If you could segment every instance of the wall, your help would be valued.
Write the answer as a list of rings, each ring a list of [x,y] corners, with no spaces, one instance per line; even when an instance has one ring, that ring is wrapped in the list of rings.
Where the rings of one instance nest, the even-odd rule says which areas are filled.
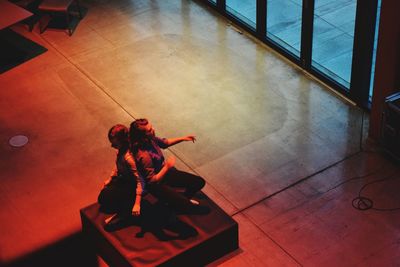
[[[379,29],[378,43],[376,64],[374,86],[374,93],[373,93],[371,110],[369,135],[371,138],[379,141],[382,121],[382,113],[384,106],[385,97],[392,94],[393,92],[400,91],[400,8],[400,0],[382,0],[381,11],[381,19]]]

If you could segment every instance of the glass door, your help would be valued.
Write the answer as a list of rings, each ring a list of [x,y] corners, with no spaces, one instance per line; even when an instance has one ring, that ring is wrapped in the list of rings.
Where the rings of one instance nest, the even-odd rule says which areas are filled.
[[[369,93],[369,99],[370,103],[372,101],[373,89],[374,80],[375,70],[376,57],[377,47],[378,36],[379,26],[380,15],[381,5],[381,0],[378,0],[377,8],[376,21],[375,28],[374,41],[374,45],[372,59],[371,75],[371,79]]]
[[[301,39],[302,17],[302,0],[267,0],[266,13],[266,33],[267,39],[269,39],[299,59],[300,56]]]
[[[295,63],[358,104],[367,107],[372,94],[377,36],[381,0],[203,0],[213,4],[218,11],[228,16],[232,20],[247,30],[257,38],[263,41]]]
[[[230,13],[249,26],[254,29],[256,28],[257,0],[226,0],[226,11]]]
[[[357,0],[315,0],[314,5],[314,15],[312,41],[312,59],[311,64],[312,68],[322,73],[343,86],[348,91],[350,86],[352,64],[355,20]]]

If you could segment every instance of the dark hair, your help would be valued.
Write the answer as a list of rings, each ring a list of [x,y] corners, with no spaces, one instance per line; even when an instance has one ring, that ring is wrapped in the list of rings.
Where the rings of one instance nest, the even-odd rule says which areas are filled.
[[[119,124],[115,124],[117,125],[112,126],[109,131],[108,134],[108,138],[111,142],[111,139],[116,138],[122,144],[127,146],[129,144],[128,129],[125,125]]]
[[[131,149],[133,152],[137,152],[138,148],[143,144],[149,142],[149,139],[146,133],[143,129],[143,126],[145,126],[148,124],[148,120],[144,118],[140,119],[138,119],[134,121],[130,124],[129,134]]]

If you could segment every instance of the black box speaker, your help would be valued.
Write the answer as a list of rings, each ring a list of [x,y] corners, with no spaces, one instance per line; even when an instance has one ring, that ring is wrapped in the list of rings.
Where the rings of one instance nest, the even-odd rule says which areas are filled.
[[[382,135],[383,143],[386,150],[397,159],[400,159],[400,92],[399,92],[389,96],[385,98],[385,106],[383,114],[383,121],[382,128],[383,126]]]

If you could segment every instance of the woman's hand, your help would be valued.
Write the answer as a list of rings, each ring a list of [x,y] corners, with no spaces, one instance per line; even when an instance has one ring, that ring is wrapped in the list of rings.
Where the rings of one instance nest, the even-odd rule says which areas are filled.
[[[183,139],[181,140],[186,141],[192,141],[194,143],[196,141],[196,137],[193,135],[188,135],[181,138]]]
[[[132,215],[135,216],[140,216],[140,211],[141,209],[140,204],[135,204],[133,207],[132,211]]]

